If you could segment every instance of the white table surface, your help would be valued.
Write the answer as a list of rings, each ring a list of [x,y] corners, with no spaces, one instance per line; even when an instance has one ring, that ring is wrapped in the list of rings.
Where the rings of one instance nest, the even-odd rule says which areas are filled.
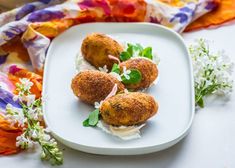
[[[64,150],[64,161],[63,168],[73,168],[77,167],[86,168],[96,168],[100,167],[105,168],[173,168],[235,168],[235,91],[229,101],[214,101],[210,100],[206,102],[207,104],[205,108],[197,111],[195,117],[190,133],[180,142],[174,146],[164,151],[145,155],[135,156],[103,156],[88,154],[70,149],[61,145]],[[196,38],[205,38],[214,42],[214,44],[210,46],[219,50],[224,49],[228,55],[232,58],[233,62],[235,62],[235,24],[228,26],[222,27],[218,29],[197,31],[193,33],[188,33],[183,35],[188,44]],[[0,157],[0,166],[6,168],[35,168],[52,167],[48,164],[40,161],[38,152],[26,152],[15,155]],[[233,75],[233,79],[235,79],[235,72]]]

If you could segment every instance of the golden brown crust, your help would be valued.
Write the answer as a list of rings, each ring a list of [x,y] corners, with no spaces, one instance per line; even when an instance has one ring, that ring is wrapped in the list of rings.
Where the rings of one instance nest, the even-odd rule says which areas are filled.
[[[84,57],[89,63],[97,68],[106,65],[110,71],[114,63],[116,63],[117,62],[113,60],[108,57],[108,55],[111,55],[119,59],[120,54],[123,50],[122,46],[116,41],[109,37],[104,34],[97,33],[93,33],[93,34],[88,35],[83,41],[81,49],[82,54]]]
[[[128,69],[137,69],[141,72],[142,78],[141,82],[137,84],[130,84],[124,85],[127,87],[125,88],[136,90],[147,88],[154,82],[158,75],[158,70],[157,65],[152,62],[151,61],[144,58],[136,58],[134,59],[130,59],[126,61],[121,63],[120,65],[121,69],[125,66]]]
[[[88,70],[78,73],[72,80],[71,87],[73,91],[73,93],[83,101],[89,104],[94,104],[94,102],[100,102],[100,101],[105,99],[108,94],[110,93],[116,83],[118,86],[118,92],[124,90],[124,85],[114,77],[109,74],[102,72],[94,70]]]
[[[103,102],[101,107],[100,110],[101,115],[104,121],[108,124],[119,126],[123,125],[126,126],[139,124],[144,122],[157,113],[158,108],[158,104],[155,101],[153,97],[147,94],[138,92],[131,92],[129,93],[119,94],[109,98]]]

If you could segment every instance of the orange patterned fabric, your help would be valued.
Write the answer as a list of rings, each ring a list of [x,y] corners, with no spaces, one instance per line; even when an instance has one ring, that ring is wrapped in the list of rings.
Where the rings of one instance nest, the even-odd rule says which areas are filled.
[[[115,21],[133,22],[137,22],[142,21],[145,19],[146,11],[146,7],[147,5],[145,1],[143,0],[135,0],[129,1],[129,3],[126,2],[126,0],[118,0],[120,1],[114,0],[108,0],[111,8],[112,10],[112,16],[106,20]]]
[[[29,55],[26,48],[24,47],[22,42],[21,41],[19,36],[16,37],[12,39],[7,43],[1,46],[3,51],[7,53],[9,53],[14,52],[18,54],[18,58],[24,62],[29,62],[30,60]]]
[[[187,3],[195,3],[199,0],[183,0],[185,1],[179,0],[157,0],[160,1],[168,5],[178,7],[182,7]]]
[[[208,27],[213,26],[217,26],[229,21],[235,19],[235,0],[221,0],[220,4],[219,4],[218,8],[211,12],[203,16],[190,24],[185,30],[185,32]]]
[[[62,32],[70,27],[74,24],[74,21],[70,19],[66,19],[68,20],[54,21],[46,22],[32,23],[30,26],[36,31],[41,34],[50,38],[52,38],[58,35]]]
[[[10,126],[9,122],[5,120],[3,116],[0,113],[0,155],[7,155],[19,152],[21,150],[17,147],[16,146],[16,137],[20,135],[22,132],[23,131],[19,128],[12,126]]]

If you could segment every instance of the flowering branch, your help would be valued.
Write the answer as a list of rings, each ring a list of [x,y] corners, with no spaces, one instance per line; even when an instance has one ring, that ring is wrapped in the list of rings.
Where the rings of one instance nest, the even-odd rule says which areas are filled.
[[[195,97],[195,104],[201,106],[199,107],[204,107],[204,98],[207,96],[214,94],[227,95],[232,92],[233,82],[231,74],[232,72],[233,64],[229,58],[229,57],[224,54],[224,52],[212,53],[210,51],[208,42],[202,39],[199,39],[195,44],[190,46],[189,49],[192,59],[193,66],[194,72]]]
[[[51,138],[47,129],[44,129],[43,124],[42,102],[41,98],[35,100],[35,95],[31,94],[30,89],[33,84],[28,79],[20,79],[20,83],[16,84],[18,94],[13,97],[14,101],[19,101],[22,107],[23,108],[18,108],[14,107],[10,104],[7,105],[6,110],[7,114],[6,115],[6,119],[10,121],[12,125],[18,124],[18,126],[23,128],[23,133],[19,136],[17,138],[16,146],[21,147],[19,148],[26,149],[31,148],[38,144],[42,149],[41,155],[41,159],[49,161],[53,165],[59,165],[63,163],[63,156],[62,152],[58,149],[56,141],[52,138]]]

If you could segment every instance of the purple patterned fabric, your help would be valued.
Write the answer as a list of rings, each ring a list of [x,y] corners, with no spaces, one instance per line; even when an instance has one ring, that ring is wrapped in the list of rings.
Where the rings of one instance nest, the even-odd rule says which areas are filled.
[[[64,17],[65,16],[63,12],[59,11],[42,10],[41,10],[39,11],[34,12],[28,17],[27,21],[32,22],[43,22],[52,20],[56,19],[60,19]]]
[[[210,10],[211,10],[217,7],[217,6],[214,2],[210,1],[212,2],[208,2],[208,3],[205,8],[205,9]]]
[[[102,0],[98,1],[94,3],[93,1],[89,0],[83,0],[83,1],[78,3],[79,7],[83,10],[84,9],[86,9],[94,7],[99,7],[103,9],[106,15],[110,15],[111,14],[111,10],[107,2],[108,1]]]
[[[160,24],[161,23],[161,19],[160,21],[157,17],[154,17],[150,16],[150,22],[153,23]]]
[[[27,4],[25,5],[18,11],[16,15],[16,19],[14,20],[19,20],[28,14],[34,11],[36,7],[35,5],[31,4]]]
[[[5,109],[7,104],[10,104],[14,106],[14,107],[21,108],[21,106],[18,101],[14,102],[16,101],[13,101],[13,94],[5,90],[0,87],[0,107],[1,109]]]
[[[188,22],[188,18],[187,14],[183,13],[178,13],[175,15],[174,16],[170,21],[171,22],[175,21],[176,20],[180,20],[178,21],[182,24]]]
[[[4,63],[5,63],[6,60],[8,55],[10,55],[8,53],[7,54],[1,55],[0,56],[0,65]]]
[[[47,4],[51,2],[53,0],[38,0],[41,2]]]

